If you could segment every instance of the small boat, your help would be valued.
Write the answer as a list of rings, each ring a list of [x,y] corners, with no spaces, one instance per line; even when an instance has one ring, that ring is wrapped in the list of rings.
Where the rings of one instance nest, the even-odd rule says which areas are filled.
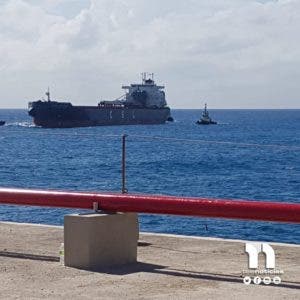
[[[205,107],[203,112],[202,115],[201,119],[196,122],[196,124],[203,125],[217,124],[217,122],[212,120],[209,115],[207,108],[207,104],[205,102]]]
[[[0,120],[0,126],[1,126],[5,125],[5,121]]]

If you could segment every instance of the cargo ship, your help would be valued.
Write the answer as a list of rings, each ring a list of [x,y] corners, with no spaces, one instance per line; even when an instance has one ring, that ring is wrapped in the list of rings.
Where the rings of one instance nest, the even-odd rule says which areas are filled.
[[[167,105],[165,97],[164,86],[155,85],[154,74],[142,73],[142,82],[138,84],[133,84],[121,87],[127,92],[118,99],[111,101],[101,101],[95,106],[77,106],[73,105],[69,102],[65,102],[51,101],[49,88],[46,93],[47,99],[29,102],[28,113],[32,117],[35,125],[47,128],[63,128],[112,125],[125,125],[148,124],[162,124],[168,121],[173,121],[170,109]]]

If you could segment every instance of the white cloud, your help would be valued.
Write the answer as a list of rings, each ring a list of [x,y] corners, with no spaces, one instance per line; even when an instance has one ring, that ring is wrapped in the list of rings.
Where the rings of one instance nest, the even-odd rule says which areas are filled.
[[[300,27],[300,2],[296,0],[266,1],[243,0],[209,1],[189,0],[185,1],[157,0],[148,1],[134,0],[93,0],[89,1],[63,0],[9,0],[0,2],[0,68],[2,80],[0,80],[0,107],[25,107],[27,99],[39,97],[41,92],[49,85],[54,89],[53,93],[74,103],[96,104],[100,97],[113,98],[121,94],[120,85],[138,79],[141,71],[155,72],[158,80],[166,85],[169,104],[175,107],[200,107],[204,98],[214,107],[299,107],[300,86],[297,81],[300,71],[300,42],[298,38]]]

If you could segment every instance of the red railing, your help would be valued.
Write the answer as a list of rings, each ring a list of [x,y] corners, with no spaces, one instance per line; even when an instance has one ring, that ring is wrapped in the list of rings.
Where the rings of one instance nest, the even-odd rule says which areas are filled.
[[[257,201],[232,200],[201,198],[193,198],[169,196],[130,194],[97,193],[85,192],[52,191],[0,188],[0,204],[21,205],[40,206],[70,208],[87,209],[93,209],[97,205],[100,210],[114,212],[135,212],[140,213],[163,214],[219,218],[239,219],[263,221],[272,221],[281,222],[300,223],[300,204],[292,203],[269,202]]]

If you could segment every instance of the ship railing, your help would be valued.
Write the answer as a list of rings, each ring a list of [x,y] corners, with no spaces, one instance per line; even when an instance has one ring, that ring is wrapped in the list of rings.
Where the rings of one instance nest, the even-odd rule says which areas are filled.
[[[105,108],[121,108],[125,107],[124,104],[108,104],[100,103],[99,102],[98,107]]]

